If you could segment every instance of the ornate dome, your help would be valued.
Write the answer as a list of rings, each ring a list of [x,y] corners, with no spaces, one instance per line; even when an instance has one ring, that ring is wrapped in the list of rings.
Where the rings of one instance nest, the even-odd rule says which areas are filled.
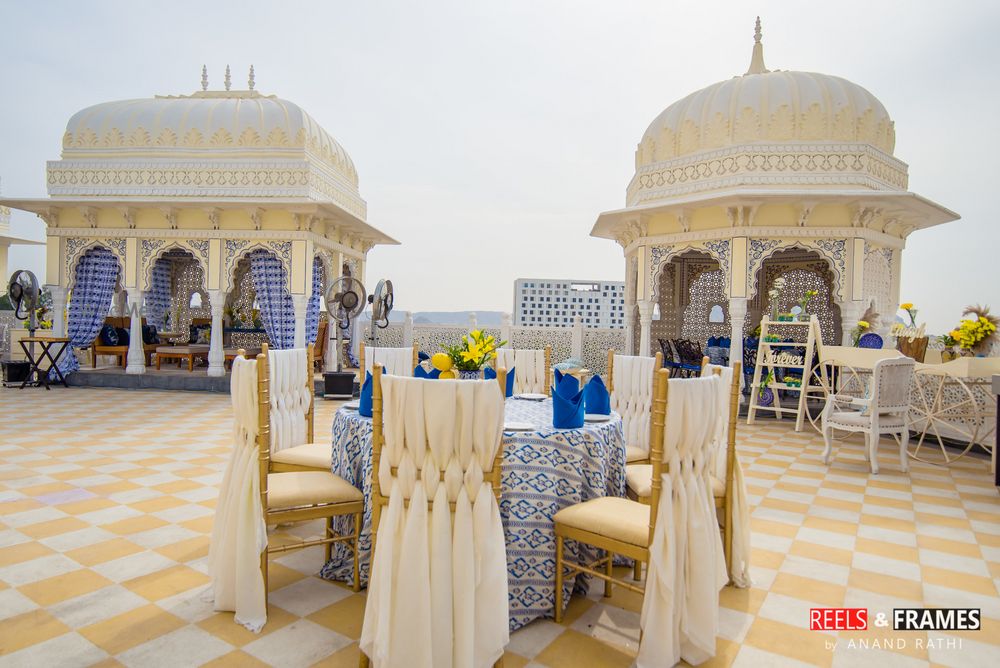
[[[818,73],[790,71],[769,71],[765,69],[758,20],[752,62],[747,74],[716,83],[693,93],[670,105],[650,124],[639,145],[636,155],[636,168],[705,151],[738,145],[761,143],[823,142],[868,144],[892,156],[895,139],[893,122],[882,104],[866,89],[842,78]]]
[[[265,96],[253,90],[235,91],[200,91],[188,96],[158,96],[154,98],[106,102],[83,109],[70,118],[63,139],[63,160],[105,158],[176,159],[238,159],[310,158],[326,165],[356,188],[358,180],[354,164],[345,150],[306,112],[294,103],[272,96]]]

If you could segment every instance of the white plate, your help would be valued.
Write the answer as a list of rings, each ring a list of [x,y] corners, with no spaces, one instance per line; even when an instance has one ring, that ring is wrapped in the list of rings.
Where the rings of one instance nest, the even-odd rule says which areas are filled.
[[[341,408],[352,410],[359,410],[360,400],[354,400],[344,403]]]
[[[524,393],[522,394],[517,394],[514,398],[532,401],[543,401],[549,397],[545,394],[531,393]]]
[[[521,422],[508,422],[504,424],[503,429],[505,431],[532,431],[535,429],[535,425],[531,423]]]
[[[606,422],[610,420],[611,415],[597,414],[584,414],[585,422]]]

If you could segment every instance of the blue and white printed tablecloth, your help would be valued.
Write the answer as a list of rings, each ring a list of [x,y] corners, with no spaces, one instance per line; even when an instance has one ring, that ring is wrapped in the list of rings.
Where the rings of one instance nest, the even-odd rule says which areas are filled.
[[[552,517],[564,507],[604,495],[625,496],[625,441],[620,417],[615,413],[607,423],[587,423],[580,429],[557,430],[552,427],[552,403],[511,399],[506,402],[505,419],[507,423],[522,422],[536,425],[535,431],[505,432],[500,510],[505,532],[509,580],[511,631],[539,617],[551,616],[555,567],[555,540]],[[371,419],[359,416],[356,411],[342,408],[335,414],[332,430],[333,438],[332,471],[363,490],[366,501],[360,542],[362,583],[367,582],[370,555]],[[334,544],[333,558],[322,569],[321,576],[327,579],[350,581],[352,574],[352,557],[345,545]],[[594,554],[581,554],[581,546],[567,540],[566,557],[573,560],[593,560]],[[337,518],[335,528],[344,534],[351,530],[350,518]],[[574,579],[567,578],[563,599],[568,598]]]

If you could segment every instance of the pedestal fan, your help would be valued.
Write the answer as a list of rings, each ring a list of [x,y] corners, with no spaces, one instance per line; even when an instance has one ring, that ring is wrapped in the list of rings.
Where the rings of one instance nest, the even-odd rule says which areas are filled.
[[[391,280],[385,279],[380,279],[372,295],[369,295],[368,300],[372,307],[372,324],[370,337],[372,342],[372,347],[377,347],[378,330],[388,328],[389,320],[389,314],[393,307],[393,286]]]
[[[342,358],[343,350],[343,333],[350,330],[351,323],[366,306],[366,290],[361,282],[349,276],[341,276],[332,283],[325,296],[327,311],[335,333],[331,339],[335,340],[334,354],[336,359],[335,372],[324,373],[324,398],[349,398],[353,397],[354,373],[343,372]]]

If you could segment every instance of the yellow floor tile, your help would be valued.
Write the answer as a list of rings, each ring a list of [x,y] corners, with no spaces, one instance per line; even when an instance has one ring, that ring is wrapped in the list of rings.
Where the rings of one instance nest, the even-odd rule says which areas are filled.
[[[867,553],[908,562],[917,563],[919,556],[916,548],[909,547],[887,542],[863,538],[860,537],[856,539],[855,546],[856,551]]]
[[[634,662],[634,657],[599,641],[568,628],[535,657],[535,661],[551,668],[577,668],[584,666],[591,668],[626,668]]]
[[[784,561],[785,557],[784,553],[755,548],[751,548],[751,554],[750,563],[758,567],[773,569],[778,569]]]
[[[786,573],[778,573],[769,589],[769,591],[800,599],[822,604],[831,607],[839,606],[843,604],[846,588],[842,586]]]
[[[20,532],[37,539],[45,538],[68,532],[86,528],[90,526],[85,522],[73,517],[68,517],[60,519],[19,527]]]
[[[83,628],[77,631],[94,644],[111,654],[115,655],[184,626],[184,621],[154,605],[150,604]]]
[[[70,631],[68,627],[43,609],[38,609],[1,621],[0,628],[3,632],[0,636],[0,656],[5,655],[58,636]]]
[[[0,517],[7,516],[40,508],[44,505],[32,499],[21,499],[14,501],[10,501],[0,504]]]
[[[268,664],[240,650],[236,650],[223,655],[207,663],[203,664],[201,668],[270,668]],[[357,664],[357,659],[355,659],[355,667]]]
[[[854,523],[820,517],[806,517],[803,523],[803,526],[810,528],[826,531],[839,533],[852,536],[856,534],[858,525]]]
[[[885,595],[890,597],[906,599],[919,602],[923,600],[923,589],[920,582],[859,569],[852,569],[849,575],[848,586]]]
[[[197,533],[210,534],[214,520],[214,516],[210,515],[180,523],[181,526]]]
[[[832,652],[827,649],[824,644],[826,637],[820,633],[809,631],[807,626],[798,627],[759,617],[753,623],[745,639],[745,643],[772,653],[819,666],[829,666],[832,662]]]
[[[356,668],[359,666],[360,650],[357,643],[352,643],[314,664],[311,668]],[[504,668],[509,668],[505,658]]]
[[[561,624],[568,627],[593,606],[594,602],[591,599],[578,596],[572,596],[563,611],[562,616]]]
[[[268,591],[276,591],[307,576],[296,570],[284,566],[273,561],[273,555],[268,567]]]
[[[26,542],[6,547],[0,549],[0,567],[23,562],[42,557],[53,553],[53,550],[40,543],[34,542]]]
[[[834,548],[809,542],[796,540],[792,544],[790,551],[791,554],[815,560],[823,561],[839,565],[850,565],[853,559],[853,554],[851,550]],[[751,564],[757,564],[752,558]]]
[[[360,638],[365,606],[365,597],[359,594],[350,596],[311,614],[307,618],[316,623],[331,629],[349,638],[355,639]]]
[[[241,647],[284,627],[298,619],[299,618],[273,605],[268,605],[267,612],[267,622],[260,632],[256,634],[234,621],[234,614],[230,612],[219,612],[197,623],[199,627],[211,634],[237,647]]]
[[[720,591],[720,605],[730,609],[749,614],[756,615],[759,609],[767,595],[767,591],[755,588],[739,588],[726,586]]]
[[[956,571],[926,566],[921,566],[921,572],[923,581],[928,584],[938,585],[993,597],[997,597],[997,589],[992,579],[987,577],[972,575]]]
[[[954,541],[925,535],[917,535],[917,543],[920,548],[928,549],[977,559],[982,558],[982,552],[978,544],[972,544],[958,541]]]
[[[916,526],[914,522],[895,518],[885,517],[878,515],[862,514],[861,519],[861,524],[905,533],[916,534]]]
[[[65,552],[66,556],[86,566],[91,566],[139,552],[145,551],[140,547],[123,538],[118,538]]]
[[[128,535],[146,531],[164,526],[169,523],[154,516],[147,515],[138,516],[103,525],[100,525],[102,529],[121,535]]]
[[[923,523],[954,528],[971,529],[969,521],[965,519],[930,513],[916,513],[916,519],[918,523]]]
[[[167,495],[130,504],[128,505],[134,509],[144,513],[152,513],[176,507],[188,503],[185,501],[168,495]]]
[[[196,587],[201,587],[208,583],[209,579],[207,575],[183,565],[179,565],[168,569],[159,571],[123,582],[123,586],[151,601],[155,601],[188,591]]]
[[[18,588],[20,592],[44,607],[88,593],[112,584],[110,580],[95,572],[88,569],[81,569],[24,585]]]
[[[77,515],[119,506],[115,502],[105,498],[93,498],[81,501],[63,504],[56,506],[59,510],[72,515]]]
[[[188,562],[208,555],[210,541],[208,536],[199,536],[167,545],[156,549],[155,551],[175,561],[183,563]]]

